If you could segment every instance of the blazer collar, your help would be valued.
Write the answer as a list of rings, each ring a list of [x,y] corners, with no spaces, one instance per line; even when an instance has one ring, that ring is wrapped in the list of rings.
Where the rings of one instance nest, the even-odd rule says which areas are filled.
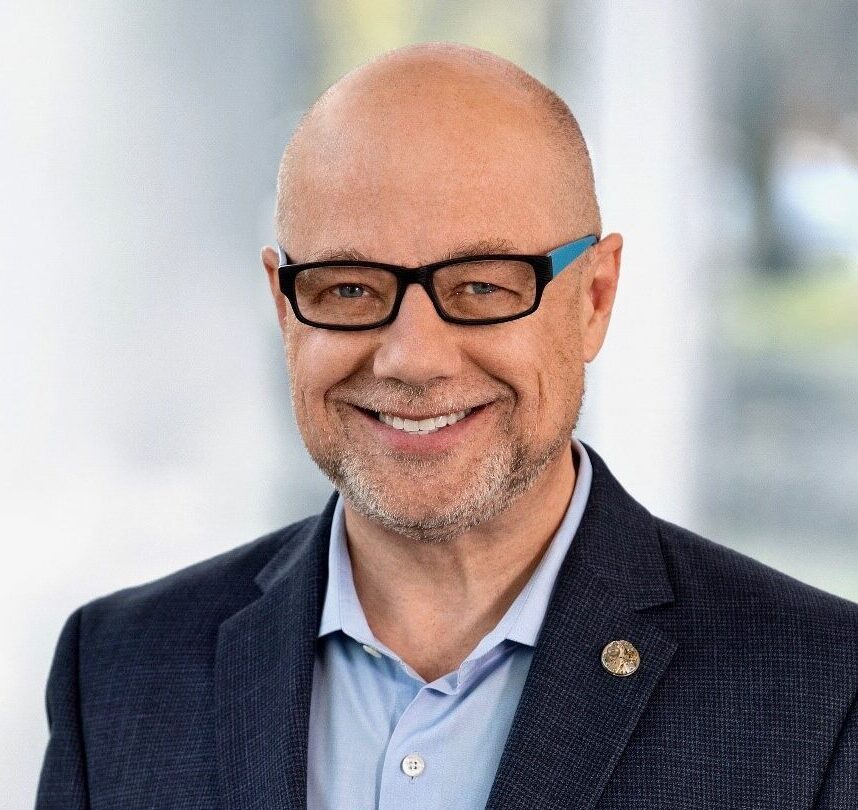
[[[676,650],[677,643],[640,611],[674,601],[654,518],[624,491],[595,451],[586,446],[593,465],[593,481],[588,504],[570,551],[561,567],[521,697],[490,794],[486,810],[531,810],[548,806],[587,810],[597,803],[650,698]],[[601,664],[601,650],[612,640],[629,640],[641,654],[639,669],[628,677],[613,676]]]
[[[559,575],[559,579],[568,578],[575,567],[584,567],[601,580],[607,590],[630,609],[640,610],[672,602],[674,596],[667,572],[654,517],[646,509],[631,497],[612,474],[603,460],[590,446],[585,444],[593,469],[590,497],[569,556]]]
[[[263,595],[220,625],[218,636],[215,669],[216,732],[218,763],[225,809],[235,810],[306,810],[307,743],[316,634],[327,575],[327,547],[335,496],[318,518],[304,522],[284,540],[282,548],[254,578]]]
[[[572,546],[559,572],[522,695],[486,808],[509,810],[553,806],[583,809],[595,804],[677,645],[638,611],[671,602],[673,597],[653,517],[626,493],[597,454],[585,444],[593,469],[590,497]],[[327,578],[327,549],[336,495],[319,517],[299,524],[254,580],[263,595],[220,625],[215,665],[218,759],[226,810],[305,810],[308,730],[315,645]],[[610,674],[599,664],[602,647],[615,638],[632,641],[642,657],[638,671],[625,679]]]

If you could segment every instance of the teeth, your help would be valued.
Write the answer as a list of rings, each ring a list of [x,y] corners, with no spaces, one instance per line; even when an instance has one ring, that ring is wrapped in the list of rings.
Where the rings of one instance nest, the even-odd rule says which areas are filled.
[[[454,424],[462,419],[470,413],[472,409],[467,409],[459,412],[418,420],[405,419],[383,413],[378,414],[379,420],[392,427],[415,435],[427,435],[445,427]]]

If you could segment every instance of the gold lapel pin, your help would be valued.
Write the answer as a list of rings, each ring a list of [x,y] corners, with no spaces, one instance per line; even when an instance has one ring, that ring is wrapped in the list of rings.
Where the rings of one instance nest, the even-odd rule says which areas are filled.
[[[601,662],[604,668],[613,675],[623,677],[633,674],[638,668],[640,664],[640,656],[638,651],[628,640],[615,640],[608,643],[601,652]]]

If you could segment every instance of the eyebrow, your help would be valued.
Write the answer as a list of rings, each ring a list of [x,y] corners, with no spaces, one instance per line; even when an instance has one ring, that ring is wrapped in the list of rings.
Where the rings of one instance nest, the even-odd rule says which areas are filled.
[[[484,255],[518,253],[515,247],[510,241],[500,238],[493,238],[478,241],[458,244],[440,257],[437,261],[451,260],[476,255]],[[345,260],[350,261],[379,261],[379,259],[370,257],[355,249],[349,248],[329,248],[313,254],[303,261],[308,262],[319,262]]]

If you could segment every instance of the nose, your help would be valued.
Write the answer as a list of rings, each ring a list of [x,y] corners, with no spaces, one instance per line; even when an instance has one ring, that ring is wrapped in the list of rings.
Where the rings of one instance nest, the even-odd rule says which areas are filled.
[[[458,332],[462,328],[441,319],[426,291],[417,284],[411,284],[406,291],[396,319],[381,331],[380,343],[374,355],[373,370],[376,378],[393,378],[412,386],[423,386],[435,380],[456,376],[462,366]]]

